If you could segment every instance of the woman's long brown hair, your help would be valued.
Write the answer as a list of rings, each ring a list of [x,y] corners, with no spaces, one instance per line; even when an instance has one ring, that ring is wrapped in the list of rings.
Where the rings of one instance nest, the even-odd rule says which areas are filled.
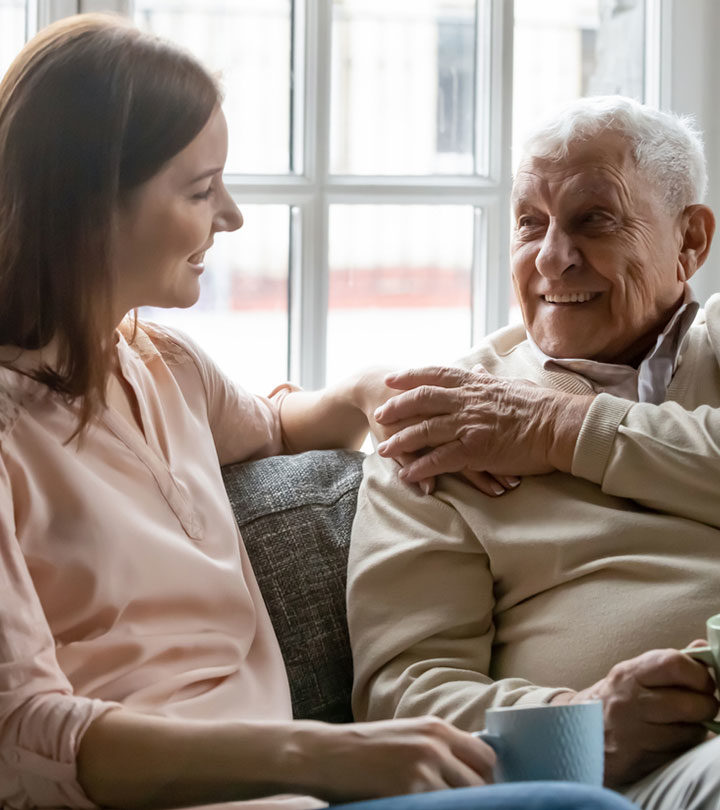
[[[216,82],[202,66],[182,50],[141,32],[120,17],[91,14],[67,18],[44,29],[20,52],[0,83],[0,346],[9,344],[25,349],[40,349],[53,340],[58,349],[57,363],[31,372],[32,377],[80,404],[80,432],[105,400],[105,385],[111,367],[115,279],[110,250],[114,215],[129,193],[153,176],[200,132],[221,97]]]

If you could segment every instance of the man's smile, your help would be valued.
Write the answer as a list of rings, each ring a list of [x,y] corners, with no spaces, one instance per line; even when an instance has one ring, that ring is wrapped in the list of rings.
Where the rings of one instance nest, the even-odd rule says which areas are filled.
[[[586,303],[600,296],[601,292],[572,292],[574,293],[552,294],[545,294],[541,296],[544,301],[551,304],[563,304]]]

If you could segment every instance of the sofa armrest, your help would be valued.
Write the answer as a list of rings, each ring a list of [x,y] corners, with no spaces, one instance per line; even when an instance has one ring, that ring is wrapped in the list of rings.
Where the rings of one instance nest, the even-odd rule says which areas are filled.
[[[345,593],[347,558],[364,454],[350,451],[332,450],[273,457],[223,467],[224,480],[230,501],[273,624],[287,668],[295,717],[336,722],[351,722],[350,694],[352,683],[352,662],[347,630]]]

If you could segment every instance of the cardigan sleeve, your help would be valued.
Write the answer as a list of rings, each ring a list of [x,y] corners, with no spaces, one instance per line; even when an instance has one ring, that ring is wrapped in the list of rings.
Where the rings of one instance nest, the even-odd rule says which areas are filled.
[[[58,666],[53,639],[14,529],[13,504],[9,480],[4,463],[0,459],[0,805],[7,810],[17,810],[34,807],[70,806],[80,808],[94,807],[79,785],[76,775],[76,757],[82,736],[92,721],[119,704],[75,696],[70,684]]]
[[[394,463],[374,455],[367,458],[352,535],[348,574],[348,619],[354,664],[353,710],[357,721],[436,714],[469,731],[483,728],[485,710],[493,705],[542,704],[568,688],[537,686],[522,678],[492,678],[491,655],[494,636],[493,611],[495,604],[492,574],[483,544],[453,506],[443,499],[442,491],[431,497],[421,496],[398,481]]]
[[[608,494],[631,499],[653,510],[696,520],[720,528],[720,409],[704,405],[689,411],[673,401],[656,405],[641,403],[634,404],[607,394],[600,394],[593,403],[583,424],[574,455],[572,473],[601,485],[603,491]]]

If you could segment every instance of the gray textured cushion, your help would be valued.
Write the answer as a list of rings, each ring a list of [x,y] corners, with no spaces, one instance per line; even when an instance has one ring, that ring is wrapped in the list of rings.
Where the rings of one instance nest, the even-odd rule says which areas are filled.
[[[338,722],[351,721],[350,694],[352,679],[352,664],[346,624],[345,599],[346,569],[351,527],[362,470],[363,453],[333,450],[308,452],[292,456],[280,456],[224,467],[223,474],[228,494],[282,650],[288,673],[295,717]]]

